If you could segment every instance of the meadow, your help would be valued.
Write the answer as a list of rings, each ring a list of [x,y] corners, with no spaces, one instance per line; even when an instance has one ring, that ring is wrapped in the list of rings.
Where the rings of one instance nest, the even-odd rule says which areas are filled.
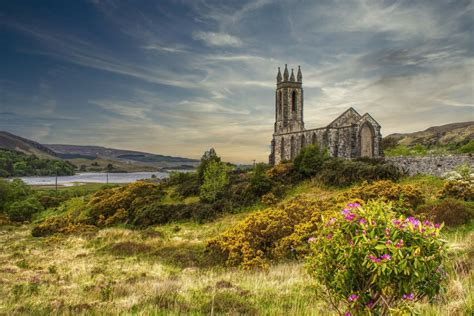
[[[43,188],[30,188],[19,182],[8,183],[0,181],[1,205],[4,211],[0,218],[0,315],[120,315],[339,315],[328,299],[327,286],[317,281],[309,264],[317,258],[318,250],[309,245],[329,216],[339,216],[348,201],[355,201],[368,209],[376,202],[399,216],[415,216],[446,224],[439,234],[430,241],[445,245],[447,256],[441,290],[430,298],[423,296],[400,309],[393,307],[389,314],[454,315],[470,315],[474,310],[474,261],[473,190],[471,181],[448,180],[430,176],[403,177],[388,166],[375,162],[326,161],[318,166],[318,172],[308,167],[318,165],[313,156],[306,165],[301,162],[270,167],[259,165],[252,170],[234,171],[215,157],[203,162],[196,173],[174,174],[168,179],[158,183],[141,181],[127,185],[95,185],[66,188],[55,191]],[[413,279],[421,271],[415,267],[420,250],[414,243]],[[367,310],[355,310],[355,315],[367,314]],[[407,242],[405,251],[412,251]],[[371,177],[369,183],[360,180]]]

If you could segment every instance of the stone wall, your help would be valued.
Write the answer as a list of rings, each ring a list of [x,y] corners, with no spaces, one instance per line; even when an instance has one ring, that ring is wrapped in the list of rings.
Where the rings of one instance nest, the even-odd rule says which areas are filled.
[[[445,155],[435,156],[413,157],[386,157],[385,160],[393,164],[410,175],[422,174],[426,174],[440,176],[447,172],[451,171],[459,165],[467,163],[474,169],[474,156],[468,154],[466,155]]]

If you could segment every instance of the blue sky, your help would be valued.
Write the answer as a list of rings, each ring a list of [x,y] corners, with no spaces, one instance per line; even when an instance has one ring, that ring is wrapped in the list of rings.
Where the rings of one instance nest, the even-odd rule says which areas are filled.
[[[307,128],[323,127],[350,106],[362,113],[369,112],[382,126],[382,134],[422,130],[433,125],[474,120],[473,33],[474,5],[472,1],[368,1],[364,0],[324,1],[127,1],[105,0],[75,1],[18,1],[0,2],[0,128],[43,143],[61,143],[106,146],[198,158],[211,145],[227,161],[247,163],[254,159],[266,161],[273,129],[275,79],[277,67],[286,64],[294,68],[301,64],[305,94],[305,124]]]

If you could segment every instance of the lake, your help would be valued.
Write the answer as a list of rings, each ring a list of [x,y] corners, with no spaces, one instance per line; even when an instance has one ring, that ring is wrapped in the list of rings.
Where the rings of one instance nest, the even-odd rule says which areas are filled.
[[[167,172],[134,172],[132,173],[108,173],[108,183],[130,183],[142,179],[148,179],[155,175],[159,180],[168,177],[169,173]],[[90,173],[80,173],[70,176],[58,176],[58,185],[67,186],[71,186],[78,183],[107,183],[107,173]],[[33,177],[18,177],[28,185],[55,185],[55,181],[56,177],[52,176],[37,176]]]

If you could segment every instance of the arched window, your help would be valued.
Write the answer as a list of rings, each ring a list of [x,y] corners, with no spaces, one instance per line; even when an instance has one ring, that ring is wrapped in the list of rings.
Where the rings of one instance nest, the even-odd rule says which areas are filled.
[[[285,144],[284,139],[282,136],[281,143],[280,152],[281,156],[281,160],[285,160]]]
[[[296,92],[297,91],[293,90],[292,95],[292,111],[295,112],[297,111],[297,101]]]
[[[301,135],[301,140],[299,141],[301,141],[300,145],[301,147],[299,148],[303,149],[305,146],[305,135],[303,135],[305,134]]]
[[[312,144],[315,145],[316,145],[316,133],[313,133],[312,138]]]
[[[293,160],[295,157],[295,140],[294,136],[291,136],[290,151],[290,160]]]
[[[282,97],[282,93],[283,92],[279,91],[278,96],[278,105],[279,115],[281,119],[281,117],[283,112],[282,111],[282,102],[283,104],[282,100],[283,102]]]

